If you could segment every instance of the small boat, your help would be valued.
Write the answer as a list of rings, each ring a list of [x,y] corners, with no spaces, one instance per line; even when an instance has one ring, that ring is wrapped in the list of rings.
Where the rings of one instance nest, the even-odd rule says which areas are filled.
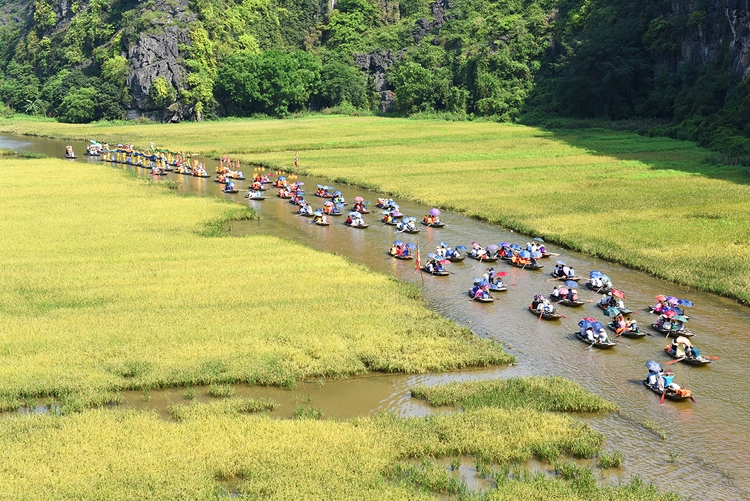
[[[66,155],[65,155],[64,154],[63,158],[70,159],[75,159],[79,157],[75,155],[70,156]]]
[[[662,313],[662,312],[656,312],[653,306],[650,306],[645,310],[652,314],[659,315],[663,314]],[[690,319],[690,315],[688,315],[683,312],[680,314],[689,320]]]
[[[528,311],[538,317],[541,315],[541,318],[545,320],[554,320],[559,319],[565,316],[556,311],[548,312],[540,312],[534,309],[529,306]]]
[[[667,345],[664,350],[668,355],[674,359],[681,358],[680,362],[690,365],[700,366],[709,365],[712,361],[704,356],[688,358],[687,356],[683,357],[677,357],[674,351],[670,351],[671,345]]]
[[[243,174],[243,176],[232,176],[228,175],[227,177],[233,180],[238,181],[242,181],[246,180],[246,178]]]
[[[491,296],[485,297],[487,298],[477,296],[472,293],[472,290],[469,290],[468,293],[472,300],[482,303],[490,303],[494,302],[494,298]]]
[[[210,177],[208,173],[194,173],[193,176],[196,177],[202,178],[206,178]]]
[[[227,184],[228,181],[226,180],[222,181],[217,178],[214,178],[214,182],[216,183],[223,184]]]
[[[387,222],[389,221],[383,220],[381,218],[381,222],[383,222],[385,224],[393,226],[395,226],[399,223],[397,221],[393,221]]]
[[[464,255],[460,255],[459,257],[454,256],[448,257],[444,257],[444,259],[446,259],[450,261],[451,262],[461,262],[465,260],[466,257],[465,253]]]
[[[629,315],[633,313],[633,310],[626,307],[621,308],[619,307],[615,307],[624,315]],[[604,306],[601,302],[598,302],[594,304],[599,308],[603,310],[607,310],[608,306]]]
[[[629,330],[621,334],[622,337],[633,338],[642,338],[646,336],[646,333],[641,331],[638,327],[634,330]],[[617,329],[615,323],[610,321],[607,325],[610,330],[616,333]]]
[[[508,290],[507,287],[508,286],[495,284],[490,284],[489,292],[504,292]]]
[[[246,197],[248,200],[253,201],[261,201],[266,199],[268,197],[262,196],[258,197]]]
[[[667,387],[663,390],[661,390],[655,385],[650,385],[647,380],[643,380],[643,385],[648,389],[661,396],[666,390],[664,397],[667,399],[675,401],[683,401],[689,399],[693,399],[692,395],[692,391],[686,388],[682,388],[679,390],[675,390],[671,388]]]
[[[345,225],[352,228],[363,229],[367,228],[369,226],[365,223],[364,223],[361,225],[353,225],[350,223],[345,223]]]
[[[416,228],[412,230],[406,229],[399,230],[399,232],[401,232],[409,234],[415,234],[420,232],[421,231],[417,228]]]
[[[445,270],[437,270],[429,271],[426,267],[422,267],[420,271],[430,274],[434,276],[447,276],[451,273]]]
[[[598,293],[602,293],[606,294],[612,290],[612,286],[610,285],[606,285],[600,288],[599,287],[595,287],[589,282],[585,283],[585,285],[588,289],[592,290]]]
[[[231,188],[229,189],[225,188],[221,190],[224,193],[231,194],[235,194],[239,192],[240,191],[236,188]]]
[[[513,266],[529,270],[537,270],[542,269],[544,265],[534,264],[528,264],[524,265],[517,263],[512,262],[514,261],[505,261],[509,264]]]
[[[404,256],[405,255],[392,254],[391,252],[387,252],[388,255],[394,258],[402,260],[412,260],[413,258],[413,256],[412,255]]]
[[[551,276],[559,281],[564,281],[571,280],[577,282],[578,282],[583,278],[579,276],[568,277],[562,276],[564,277],[558,277],[550,273]]]
[[[467,256],[472,259],[482,262],[493,263],[493,262],[497,262],[498,258],[496,255],[489,255],[485,254],[480,256],[478,255],[473,255],[470,253],[468,253]]]
[[[576,337],[580,340],[587,344],[591,345],[596,348],[603,349],[608,349],[613,347],[617,345],[617,342],[608,340],[607,342],[597,341],[593,343],[584,335],[583,336],[580,332],[576,332]]]
[[[330,223],[326,221],[327,222],[320,221],[316,221],[315,224],[319,226],[326,226],[330,225]]]
[[[277,197],[284,199],[291,199],[292,197],[292,195],[291,194],[285,195],[283,195],[279,193],[278,195],[277,193]]]
[[[550,295],[549,299],[557,304],[558,304],[570,307],[579,307],[584,305],[586,301],[578,300],[569,300],[565,298],[555,298],[554,296]]]
[[[421,221],[421,225],[422,224],[428,227],[438,228],[442,228],[446,225],[445,224],[441,222],[433,223],[428,223],[424,221]]]
[[[672,338],[680,336],[691,337],[695,335],[690,330],[686,329],[680,331],[668,330],[658,326],[655,322],[649,325],[655,330],[660,333]]]

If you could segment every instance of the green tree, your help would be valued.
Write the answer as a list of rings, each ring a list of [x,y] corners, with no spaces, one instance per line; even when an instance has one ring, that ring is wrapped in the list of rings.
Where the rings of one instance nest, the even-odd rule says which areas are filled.
[[[65,122],[74,123],[87,123],[91,121],[95,118],[95,105],[94,98],[96,94],[96,89],[92,87],[85,87],[73,91],[65,96],[60,107],[60,119]]]
[[[394,87],[396,99],[396,109],[401,112],[406,113],[415,113],[421,111],[427,111],[432,109],[432,94],[433,88],[431,74],[429,70],[416,63],[407,61],[393,66],[387,75],[388,82]]]
[[[323,66],[321,72],[321,77],[320,94],[323,105],[331,107],[347,102],[358,108],[364,108],[367,104],[367,84],[365,76],[358,69],[340,62],[333,62]]]
[[[176,91],[169,81],[164,76],[159,76],[153,81],[149,90],[149,94],[152,100],[157,107],[162,108],[167,107],[175,101],[177,95]]]

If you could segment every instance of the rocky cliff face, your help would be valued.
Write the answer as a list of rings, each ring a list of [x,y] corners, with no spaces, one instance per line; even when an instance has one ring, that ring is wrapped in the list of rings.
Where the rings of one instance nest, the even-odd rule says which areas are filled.
[[[681,16],[689,20],[687,28],[680,45],[678,60],[669,62],[660,61],[671,66],[678,66],[685,61],[699,65],[712,64],[726,55],[728,59],[727,70],[736,75],[744,77],[750,74],[750,0],[710,0],[701,6],[696,1],[677,1],[672,4],[672,16]]]

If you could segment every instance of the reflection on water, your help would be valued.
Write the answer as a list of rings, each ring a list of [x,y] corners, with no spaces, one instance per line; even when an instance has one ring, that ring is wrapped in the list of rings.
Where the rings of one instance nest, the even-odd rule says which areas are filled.
[[[362,231],[345,227],[342,218],[333,218],[330,227],[310,226],[309,219],[295,216],[292,204],[278,198],[269,190],[269,200],[249,203],[260,215],[260,220],[235,222],[232,230],[235,235],[265,233],[297,241],[324,251],[332,252],[419,286],[431,308],[480,334],[503,342],[518,358],[519,366],[412,376],[391,375],[336,381],[301,383],[295,390],[239,387],[237,395],[272,397],[282,405],[276,414],[289,417],[296,405],[307,405],[308,400],[328,416],[347,417],[366,415],[386,409],[405,415],[421,415],[431,411],[424,404],[409,397],[408,388],[417,383],[432,384],[454,380],[529,375],[563,375],[578,382],[595,393],[620,404],[620,414],[593,417],[589,421],[607,436],[606,449],[623,451],[627,460],[623,468],[604,473],[606,481],[616,482],[619,475],[629,477],[636,474],[653,483],[699,499],[750,499],[750,481],[743,472],[750,470],[750,395],[746,369],[750,364],[750,342],[744,335],[750,311],[733,301],[671,284],[614,264],[552,246],[547,246],[584,276],[593,268],[607,273],[626,294],[626,303],[635,310],[642,329],[654,318],[643,310],[662,292],[690,299],[695,303],[690,324],[702,353],[722,358],[706,368],[672,364],[677,381],[694,390],[697,403],[659,403],[658,397],[641,386],[646,360],[668,361],[662,350],[668,341],[658,334],[635,340],[621,339],[618,346],[609,351],[589,350],[571,334],[582,315],[605,319],[591,303],[579,309],[560,308],[568,317],[555,322],[538,321],[525,310],[535,293],[550,293],[554,283],[546,281],[555,260],[545,260],[545,269],[533,272],[495,263],[496,270],[508,271],[509,292],[496,294],[497,301],[488,305],[469,301],[465,293],[474,278],[482,275],[488,265],[470,260],[448,266],[453,273],[448,277],[433,277],[414,272],[414,262],[392,260],[384,253],[393,239],[419,243],[423,253],[431,252],[442,240],[453,246],[477,241],[485,245],[508,241],[523,244],[531,238],[445,211],[442,218],[447,225],[444,229],[423,228],[418,235],[398,234],[395,228],[379,224],[377,210],[364,218],[371,226]],[[221,196],[244,204],[243,194],[224,195],[212,180],[171,174],[165,177],[177,183],[180,192]],[[125,395],[126,404],[165,410],[170,403],[184,403],[184,389],[150,393],[148,403],[141,392]],[[65,143],[37,138],[0,138],[0,147],[41,151],[55,157],[63,154]],[[374,203],[378,193],[337,185],[347,199],[360,195]],[[401,212],[421,218],[430,208],[400,200]],[[665,443],[639,424],[650,420],[669,433]],[[330,184],[322,178],[300,177],[310,192],[318,184]],[[598,299],[597,295],[580,287],[581,299]],[[322,206],[322,200],[308,196],[313,207]],[[73,144],[79,156],[84,150],[84,143]],[[209,172],[217,164],[208,160]],[[196,399],[210,398],[197,392]],[[89,168],[105,168],[99,162]]]

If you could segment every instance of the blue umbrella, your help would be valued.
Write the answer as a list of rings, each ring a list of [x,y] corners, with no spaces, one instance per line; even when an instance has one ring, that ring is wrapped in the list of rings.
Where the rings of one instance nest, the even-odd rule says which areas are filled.
[[[361,213],[360,213],[356,211],[352,211],[354,212],[350,212],[349,215],[351,217],[360,218],[362,217]]]
[[[284,176],[280,176],[279,175],[278,180],[282,181],[286,180],[286,177]]]
[[[486,248],[487,251],[489,252],[493,252],[497,250],[498,248],[498,246],[496,245],[488,245]]]
[[[323,186],[323,189],[327,190],[331,190],[334,188],[331,186]]]
[[[645,367],[651,372],[661,372],[662,370],[661,366],[655,361],[653,360],[649,360],[651,361],[646,362]]]
[[[314,211],[316,213],[321,213],[321,214],[323,213],[323,209],[319,208]]]
[[[341,191],[337,190],[332,193],[333,196],[340,196],[342,194]]]
[[[510,245],[510,248],[515,250],[519,250],[521,249],[520,245],[514,243]]]
[[[590,272],[590,278],[601,278],[603,275],[600,271],[594,270]]]
[[[448,247],[450,246],[448,244],[444,242],[440,242],[440,244],[439,245],[447,248]]]
[[[403,242],[399,240],[395,240],[397,241],[394,241],[393,245],[398,246],[403,245]]]
[[[531,254],[531,256],[532,258],[537,259],[541,258],[543,253],[536,251]]]
[[[342,204],[336,204],[335,206],[336,208],[343,209],[345,206]]]
[[[410,221],[414,221],[417,219],[414,217],[407,217],[402,220],[406,222]]]
[[[563,284],[567,287],[574,288],[578,286],[577,282],[570,280],[566,280]]]
[[[436,259],[439,257],[436,254],[432,253],[428,253],[428,257],[432,259]]]
[[[500,247],[509,247],[511,244],[507,242],[502,242],[498,244]]]
[[[520,256],[523,258],[529,258],[531,255],[529,251],[523,250],[522,252],[521,250]]]
[[[543,244],[544,240],[540,237],[536,237],[532,240],[540,242],[542,242]]]
[[[381,212],[381,214],[386,215],[390,214],[390,211],[385,211]]]
[[[406,248],[411,249],[416,249],[417,247],[417,245],[413,243],[408,243],[407,245],[406,243]]]
[[[460,245],[456,247],[456,250],[468,250],[468,248],[462,245]]]
[[[679,299],[678,302],[681,306],[688,307],[693,307],[694,305],[692,301],[684,299]]]
[[[564,266],[567,264],[565,262],[561,260],[557,260],[556,263],[556,264]]]
[[[319,184],[317,184],[317,186],[319,189],[323,189],[323,186]],[[278,180],[286,179],[282,176],[278,178],[280,179]]]

